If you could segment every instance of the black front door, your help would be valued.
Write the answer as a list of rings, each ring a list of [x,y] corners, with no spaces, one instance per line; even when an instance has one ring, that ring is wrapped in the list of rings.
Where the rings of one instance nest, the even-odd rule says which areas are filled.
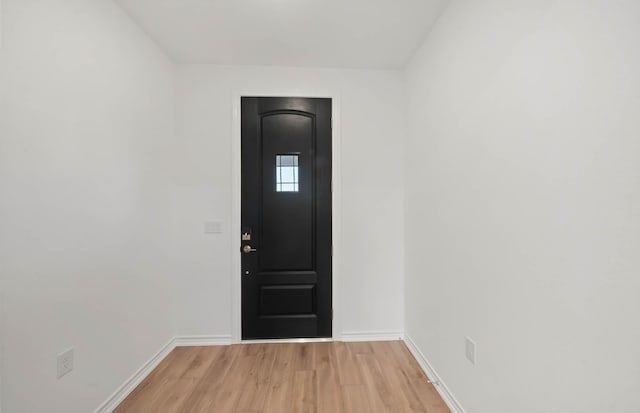
[[[332,337],[332,275],[331,256],[332,252],[331,135],[331,99],[301,98],[271,98],[243,97],[241,106],[242,166],[241,238],[242,272],[242,339]]]

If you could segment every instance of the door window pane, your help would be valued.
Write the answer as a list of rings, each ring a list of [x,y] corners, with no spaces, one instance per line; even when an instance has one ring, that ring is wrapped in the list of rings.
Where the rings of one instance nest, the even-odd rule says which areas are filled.
[[[298,171],[298,155],[276,155],[276,192],[299,192]]]

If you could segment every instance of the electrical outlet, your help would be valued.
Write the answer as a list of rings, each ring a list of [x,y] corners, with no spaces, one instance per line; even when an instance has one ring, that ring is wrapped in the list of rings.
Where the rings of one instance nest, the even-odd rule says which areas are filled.
[[[58,354],[57,359],[57,378],[59,379],[73,370],[74,366],[74,348],[70,348],[70,349],[62,353]]]
[[[471,338],[467,337],[465,337],[465,351],[466,357],[471,363],[475,365],[476,363],[476,344]]]

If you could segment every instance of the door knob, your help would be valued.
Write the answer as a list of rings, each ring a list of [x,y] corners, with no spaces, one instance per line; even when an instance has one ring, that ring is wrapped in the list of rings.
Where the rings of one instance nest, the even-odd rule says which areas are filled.
[[[245,253],[249,253],[257,251],[257,250],[253,248],[249,245],[244,245],[242,249],[242,252]]]

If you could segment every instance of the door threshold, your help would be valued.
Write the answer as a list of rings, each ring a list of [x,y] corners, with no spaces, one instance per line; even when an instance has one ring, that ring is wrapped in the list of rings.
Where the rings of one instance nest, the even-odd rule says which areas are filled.
[[[332,338],[285,338],[283,339],[270,339],[254,340],[250,339],[244,340],[240,340],[240,344],[261,344],[284,343],[312,343],[331,342],[335,340]]]

